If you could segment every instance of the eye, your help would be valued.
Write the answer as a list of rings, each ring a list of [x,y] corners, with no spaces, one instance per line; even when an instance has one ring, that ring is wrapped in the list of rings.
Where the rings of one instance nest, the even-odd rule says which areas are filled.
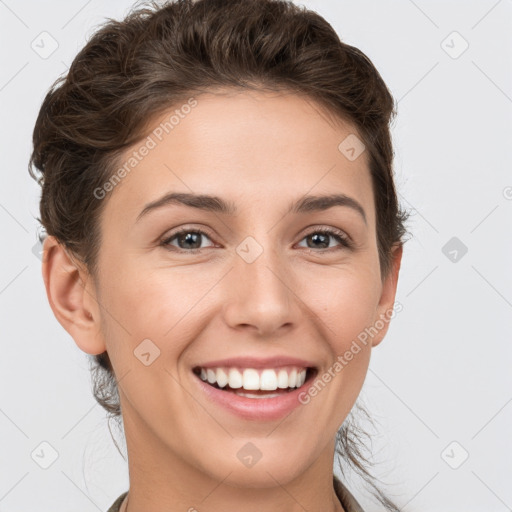
[[[352,247],[352,243],[349,238],[343,231],[331,228],[318,228],[312,231],[303,238],[303,240],[311,240],[313,245],[308,245],[307,250],[314,253],[323,252],[331,252],[331,250],[338,250]],[[174,250],[192,253],[199,252],[206,247],[201,247],[202,236],[211,240],[209,234],[199,229],[193,229],[185,227],[176,231],[161,241],[160,245],[169,250]],[[329,238],[339,241],[339,247],[331,247]],[[171,244],[176,239],[178,246]],[[329,249],[329,251],[320,251],[317,249]]]
[[[330,252],[332,249],[337,250],[345,248],[351,248],[352,244],[348,236],[340,230],[329,228],[318,228],[306,235],[303,240],[311,240],[313,244],[312,246],[308,245],[307,249],[313,252],[319,252],[315,249],[330,249],[329,251],[319,251],[322,252]],[[333,238],[337,240],[342,247],[330,247],[330,242],[329,238]]]
[[[162,240],[161,245],[167,248],[175,247],[171,243],[175,238],[178,244],[177,250],[180,250],[193,253],[201,250],[201,237],[205,237],[209,238],[208,234],[201,230],[197,229],[185,228],[180,229],[169,236]],[[180,244],[184,244],[183,248]]]

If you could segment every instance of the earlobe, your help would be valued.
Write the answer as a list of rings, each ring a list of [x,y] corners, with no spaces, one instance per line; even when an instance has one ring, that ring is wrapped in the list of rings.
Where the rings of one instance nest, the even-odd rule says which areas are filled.
[[[92,282],[85,269],[71,258],[63,245],[58,242],[54,236],[48,236],[45,240],[43,246],[43,254],[42,273],[48,300],[54,314],[58,321],[73,338],[75,342],[81,350],[89,354],[98,354],[104,352],[106,348],[99,324],[99,309],[96,299],[96,292]]]
[[[375,347],[382,341],[386,334],[391,320],[395,315],[394,308],[398,279],[403,251],[403,244],[398,244],[393,250],[393,255],[391,268],[388,275],[382,285],[382,291],[380,300],[376,312],[376,316],[374,321],[374,325],[378,332],[375,335],[372,340],[372,346]]]

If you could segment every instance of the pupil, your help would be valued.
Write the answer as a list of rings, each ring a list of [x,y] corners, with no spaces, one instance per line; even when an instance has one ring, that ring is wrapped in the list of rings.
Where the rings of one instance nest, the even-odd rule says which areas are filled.
[[[319,237],[324,237],[322,238],[327,239],[327,241],[322,242],[320,242],[325,244],[326,243],[328,247],[328,234],[317,233],[312,235],[311,236],[313,240],[318,240]]]
[[[197,244],[197,243],[199,239],[200,235],[199,233],[186,233],[184,237],[185,239],[185,243],[190,243],[194,244],[194,240],[195,238],[195,243],[196,245],[192,248],[199,248],[200,244],[201,243]],[[193,239],[192,242],[190,241],[191,237]]]

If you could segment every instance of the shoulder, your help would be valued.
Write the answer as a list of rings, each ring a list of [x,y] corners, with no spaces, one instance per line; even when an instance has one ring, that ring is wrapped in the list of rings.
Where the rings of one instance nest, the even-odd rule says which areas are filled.
[[[361,506],[353,496],[339,479],[334,475],[334,488],[337,495],[342,505],[346,512],[364,512]]]
[[[121,504],[125,497],[128,493],[128,491],[126,491],[118,497],[108,510],[107,512],[119,512],[119,511]]]

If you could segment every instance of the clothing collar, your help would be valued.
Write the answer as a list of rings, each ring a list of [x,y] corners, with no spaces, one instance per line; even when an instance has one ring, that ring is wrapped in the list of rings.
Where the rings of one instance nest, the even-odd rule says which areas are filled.
[[[364,512],[360,505],[353,496],[339,479],[334,475],[333,480],[334,488],[335,492],[343,507],[346,512]],[[124,499],[128,493],[127,491],[120,495],[108,510],[107,512],[119,512],[120,507]]]

